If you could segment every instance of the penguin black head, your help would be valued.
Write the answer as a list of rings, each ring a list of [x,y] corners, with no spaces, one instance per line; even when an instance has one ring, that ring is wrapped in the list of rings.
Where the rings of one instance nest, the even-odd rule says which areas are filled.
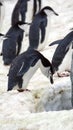
[[[44,75],[48,78],[50,78],[50,82],[53,84],[54,83],[53,79],[53,75],[54,73],[52,65],[49,60],[44,57],[42,57],[41,60],[42,64],[41,65],[41,70]],[[42,66],[43,64],[43,68]]]
[[[44,7],[41,11],[45,12],[47,16],[48,15],[52,13],[56,15],[57,16],[59,15],[49,6],[45,6],[47,7]]]

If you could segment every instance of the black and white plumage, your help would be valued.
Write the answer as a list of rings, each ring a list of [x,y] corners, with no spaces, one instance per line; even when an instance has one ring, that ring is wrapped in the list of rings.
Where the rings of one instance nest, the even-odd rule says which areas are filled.
[[[52,63],[54,70],[54,71],[58,71],[59,73],[65,71],[66,70],[70,71],[71,65],[71,59],[73,48],[72,50],[73,46],[73,31],[72,31],[64,37],[59,43],[58,41],[58,45],[56,49],[52,59]]]
[[[38,11],[40,10],[41,6],[41,0],[18,0],[13,11],[12,16],[12,27],[14,25],[19,21],[27,22],[27,13],[31,14],[29,15],[30,21],[28,22],[30,22],[32,18],[33,20],[33,18]]]
[[[20,21],[21,22],[19,22],[15,25],[11,27],[10,28],[6,34],[7,37],[8,35],[8,38],[3,41],[2,52],[3,57],[4,65],[8,65],[11,64],[12,60],[19,54],[21,47],[23,38],[24,30],[23,30],[20,28],[24,23]]]
[[[46,77],[50,78],[50,82],[53,83],[53,69],[51,64],[48,59],[45,58],[42,54],[35,50],[29,49],[27,51],[21,54],[14,59],[11,65],[8,76],[8,91],[11,90],[17,86],[18,86],[18,89],[26,89],[27,85],[28,85],[29,81],[32,77],[38,68],[40,68],[42,72]]]
[[[49,29],[49,24],[50,16],[53,14],[58,15],[51,7],[47,6],[43,8],[40,12],[36,14],[31,24],[29,31],[29,47],[34,49],[41,50],[42,50],[48,41]]]

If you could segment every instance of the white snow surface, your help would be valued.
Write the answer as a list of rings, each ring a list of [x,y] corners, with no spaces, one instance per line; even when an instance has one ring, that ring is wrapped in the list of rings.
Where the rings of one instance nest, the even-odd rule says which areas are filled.
[[[3,65],[2,57],[0,57],[0,130],[65,130],[73,130],[73,110],[71,104],[71,84],[70,77],[59,78],[54,76],[54,84],[52,85],[50,84],[49,79],[43,76],[40,70],[37,71],[30,81],[28,85],[28,89],[30,89],[30,92],[24,92],[20,93],[16,90],[13,90],[9,92],[7,92],[7,85],[8,79],[7,75],[9,70],[9,65],[8,67]],[[60,38],[62,38],[68,33],[73,26],[73,0],[42,0],[42,7],[43,7],[47,5],[51,6],[59,15],[60,16],[53,16],[51,19],[51,23],[50,32],[48,38],[48,44],[41,53],[47,58],[51,61],[51,59],[55,50],[56,46],[50,47],[48,46],[51,42]],[[6,33],[10,26],[11,22],[11,14],[15,4],[17,0],[13,1],[9,0],[3,0],[4,2],[5,12],[3,22],[0,30],[1,30],[2,33]],[[28,45],[28,39],[24,37],[23,44],[21,52],[22,52],[27,49]],[[0,51],[1,53],[2,44],[0,44]]]

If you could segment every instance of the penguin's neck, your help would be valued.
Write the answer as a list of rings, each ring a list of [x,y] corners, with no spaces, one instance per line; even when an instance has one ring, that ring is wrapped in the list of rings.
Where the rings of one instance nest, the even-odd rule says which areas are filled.
[[[42,73],[46,76],[48,75],[48,70],[50,69],[50,65],[48,65],[49,61],[43,56],[41,56],[40,60],[41,58],[40,62],[41,60],[40,65],[40,69]]]

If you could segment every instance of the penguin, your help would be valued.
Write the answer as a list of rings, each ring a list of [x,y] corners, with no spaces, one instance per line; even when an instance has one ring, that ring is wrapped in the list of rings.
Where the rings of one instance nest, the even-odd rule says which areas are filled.
[[[24,24],[26,24],[21,21],[20,21],[15,25],[10,27],[10,28],[6,34],[6,36],[8,36],[8,38],[6,38],[3,42],[2,51],[1,55],[3,56],[4,65],[10,65],[12,61],[20,52],[23,38],[24,32],[25,31],[21,29],[21,26]]]
[[[59,43],[54,53],[52,60],[52,65],[54,69],[54,72],[58,72],[57,73],[59,77],[67,76],[70,74],[65,75],[67,74],[61,72],[66,71],[70,71],[71,65],[71,59],[73,48],[73,31],[72,31],[66,35]]]
[[[35,18],[34,17],[41,9],[41,0],[34,0],[33,11],[33,17],[31,18]]]
[[[58,15],[51,7],[47,6],[44,7],[44,8],[39,11],[39,13],[37,13],[33,19],[32,23],[31,23],[29,31],[29,48],[32,48],[40,51],[41,50],[43,49],[48,40],[49,25],[49,21],[51,14],[54,14],[58,16]]]
[[[41,0],[18,0],[16,4],[12,13],[12,21],[11,19],[12,23],[11,21],[13,27],[13,25],[14,25],[19,21],[27,22],[27,13],[30,13],[29,18],[32,20],[30,20],[31,22],[36,13],[40,10],[41,6]],[[30,10],[29,11],[29,9],[30,9]]]
[[[32,49],[28,49],[28,50],[24,52],[15,58],[12,62],[9,70],[8,79],[8,87],[7,91],[9,91],[13,89],[16,89],[21,92],[21,91],[28,90],[26,89],[30,79],[31,79],[34,74],[38,68],[40,68],[42,73],[48,78],[50,78],[50,81],[53,85],[53,69],[51,64],[49,60],[44,57],[41,53],[36,50]]]

